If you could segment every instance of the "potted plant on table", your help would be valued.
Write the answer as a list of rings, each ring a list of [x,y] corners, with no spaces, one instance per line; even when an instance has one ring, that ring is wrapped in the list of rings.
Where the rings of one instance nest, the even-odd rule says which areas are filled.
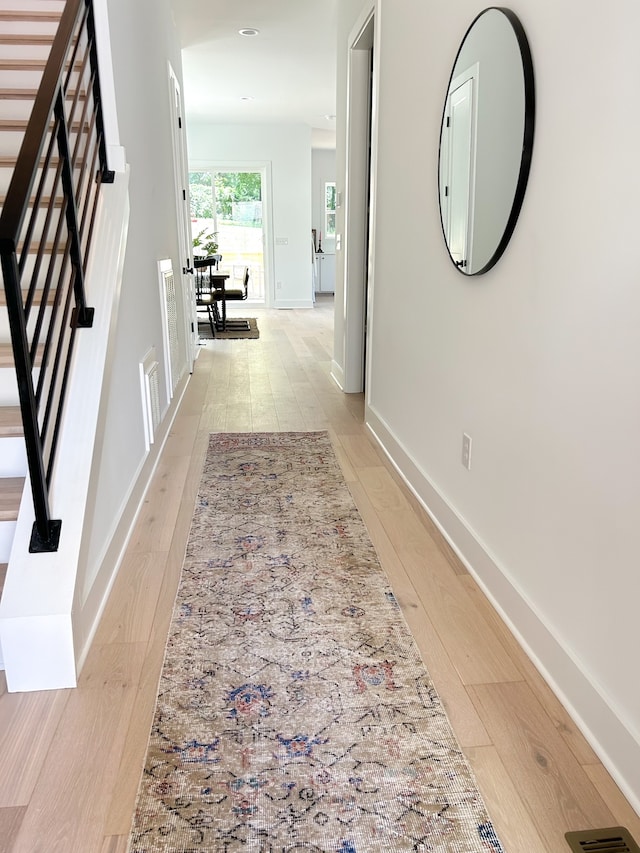
[[[217,241],[217,232],[212,232],[205,228],[196,235],[193,239],[194,254],[201,255],[206,257],[217,254],[219,245]]]

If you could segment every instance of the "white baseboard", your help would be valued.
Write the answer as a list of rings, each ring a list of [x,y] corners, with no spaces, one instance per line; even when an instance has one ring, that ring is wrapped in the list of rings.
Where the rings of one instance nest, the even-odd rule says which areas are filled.
[[[381,417],[369,405],[365,412],[366,425],[403,479],[478,583],[548,684],[568,712],[635,810],[640,814],[640,740],[635,736],[632,726],[626,723],[598,687],[580,665],[510,577],[508,571],[501,566],[466,522],[438,491]]]
[[[304,309],[308,308],[310,309],[314,307],[312,298],[303,300],[293,299],[281,299],[276,300],[272,307],[276,309]]]
[[[344,391],[344,373],[342,367],[333,359],[331,365],[331,370],[330,374],[332,379],[333,379],[340,389]]]

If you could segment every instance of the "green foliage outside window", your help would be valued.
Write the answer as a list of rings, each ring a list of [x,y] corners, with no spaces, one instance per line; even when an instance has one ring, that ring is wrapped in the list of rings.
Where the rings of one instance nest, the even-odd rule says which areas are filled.
[[[336,232],[336,184],[333,182],[325,182],[325,235],[329,237],[334,237]]]
[[[213,196],[213,174],[215,174],[216,213],[221,220],[233,220],[233,204],[240,202],[261,202],[261,174],[253,172],[189,172],[189,188],[191,203],[191,214],[193,218],[202,219],[214,219]]]

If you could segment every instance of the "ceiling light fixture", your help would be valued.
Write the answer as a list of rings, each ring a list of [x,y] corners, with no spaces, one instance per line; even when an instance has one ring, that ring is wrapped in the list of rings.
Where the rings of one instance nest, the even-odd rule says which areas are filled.
[[[246,27],[248,28],[243,28],[238,31],[240,35],[250,37],[259,35],[259,30],[255,28],[251,27]]]

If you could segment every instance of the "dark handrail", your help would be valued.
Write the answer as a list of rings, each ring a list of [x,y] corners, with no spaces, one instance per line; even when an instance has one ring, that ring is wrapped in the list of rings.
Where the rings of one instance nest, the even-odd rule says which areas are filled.
[[[35,515],[30,551],[57,550],[62,521],[51,518],[49,495],[76,330],[92,326],[94,310],[86,305],[84,280],[100,185],[114,180],[114,173],[108,169],[92,0],[67,0],[35,100],[0,218],[0,252]]]

